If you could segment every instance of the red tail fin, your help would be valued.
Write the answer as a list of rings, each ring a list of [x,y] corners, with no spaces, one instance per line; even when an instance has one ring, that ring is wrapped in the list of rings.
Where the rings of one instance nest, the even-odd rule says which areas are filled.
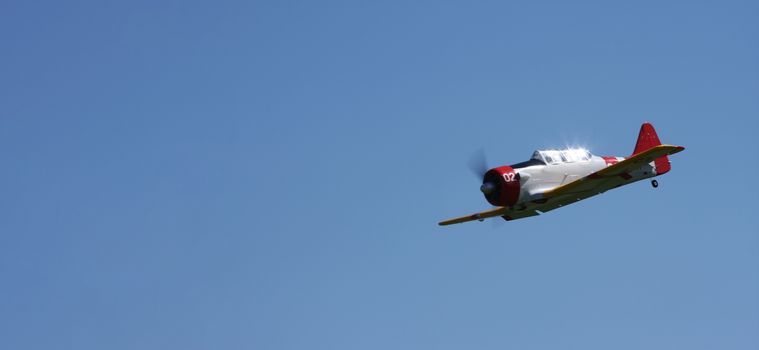
[[[641,127],[633,155],[643,152],[653,147],[661,144],[658,136],[653,126],[649,123],[644,123]],[[662,157],[658,158],[654,161],[657,175],[663,174],[671,170],[671,165],[666,155]]]

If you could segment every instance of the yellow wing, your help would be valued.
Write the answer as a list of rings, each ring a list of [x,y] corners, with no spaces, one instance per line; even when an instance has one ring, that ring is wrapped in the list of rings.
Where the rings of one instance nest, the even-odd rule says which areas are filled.
[[[507,207],[497,207],[490,210],[480,212],[466,216],[451,219],[439,222],[439,225],[443,226],[453,224],[461,223],[476,220],[481,220],[487,218],[504,215],[507,211]]]
[[[506,207],[498,207],[485,211],[466,216],[450,219],[438,223],[442,226],[460,223],[476,220],[481,220],[497,216],[501,216],[508,221],[519,219],[532,216],[539,215],[539,213],[532,209],[520,210],[510,210]]]
[[[637,169],[641,166],[651,162],[660,157],[677,153],[683,150],[685,147],[669,145],[658,145],[624,160],[596,172],[573,182],[557,187],[548,191],[543,194],[543,198],[551,198],[559,196],[590,191],[598,192],[602,192],[615,187],[627,181],[619,176],[631,171]],[[616,179],[621,181],[614,181]]]

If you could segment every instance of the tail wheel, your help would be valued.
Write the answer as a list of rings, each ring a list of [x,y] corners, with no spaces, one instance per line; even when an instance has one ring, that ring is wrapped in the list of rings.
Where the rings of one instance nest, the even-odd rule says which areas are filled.
[[[652,180],[651,183],[654,188],[657,188],[658,186],[659,185],[657,180]]]

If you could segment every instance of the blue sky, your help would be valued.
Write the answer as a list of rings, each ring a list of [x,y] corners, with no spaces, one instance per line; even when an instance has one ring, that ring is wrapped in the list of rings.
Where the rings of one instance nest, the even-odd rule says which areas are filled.
[[[605,349],[756,349],[759,343],[759,228],[756,212],[757,134],[759,109],[759,5],[752,1],[406,2],[151,2],[5,2],[0,5],[0,118],[0,280],[0,347],[10,349]],[[518,221],[437,227],[438,220],[489,208],[466,164],[472,152],[484,147],[493,166],[526,160],[534,149],[579,144],[600,155],[629,155],[643,121],[653,122],[663,142],[686,146],[686,151],[672,157],[673,170],[660,178],[658,190],[643,181],[541,216]]]

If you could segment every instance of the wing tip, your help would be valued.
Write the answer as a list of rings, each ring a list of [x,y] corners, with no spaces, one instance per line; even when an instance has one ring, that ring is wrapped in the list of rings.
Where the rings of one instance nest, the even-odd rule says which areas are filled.
[[[684,148],[686,147],[681,146],[665,144],[661,144],[663,145],[656,146],[662,148],[667,148],[673,150],[668,154],[673,154],[678,153],[686,149]]]

